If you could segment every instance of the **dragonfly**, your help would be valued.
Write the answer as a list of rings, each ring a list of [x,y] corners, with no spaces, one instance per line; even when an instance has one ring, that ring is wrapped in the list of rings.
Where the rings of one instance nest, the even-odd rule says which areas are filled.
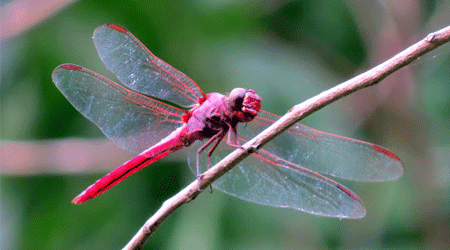
[[[72,200],[76,204],[83,203],[106,191],[135,172],[182,148],[189,147],[188,162],[190,169],[198,175],[275,122],[280,117],[261,109],[262,99],[251,89],[235,88],[228,94],[213,93],[205,94],[193,80],[154,55],[133,35],[126,29],[116,24],[106,24],[94,30],[93,41],[102,61],[123,85],[119,84],[83,67],[73,64],[63,64],[55,68],[51,77],[56,86],[78,111],[98,126],[107,137],[124,149],[138,155],[97,181]],[[359,197],[348,188],[332,179],[332,177],[351,181],[374,182],[393,180],[402,176],[404,169],[401,159],[388,149],[371,143],[319,131],[297,123],[236,166],[214,183],[214,188],[247,201],[270,206],[291,208],[317,215],[341,218],[362,218],[366,213],[365,206]]]

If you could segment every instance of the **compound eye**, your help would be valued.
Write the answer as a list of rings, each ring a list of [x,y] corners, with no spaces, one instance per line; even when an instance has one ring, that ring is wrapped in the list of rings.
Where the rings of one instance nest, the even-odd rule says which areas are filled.
[[[234,89],[230,92],[229,97],[232,100],[237,101],[238,99],[242,99],[244,98],[247,91],[243,88],[236,88]]]
[[[228,106],[232,109],[230,110],[236,111],[241,109],[242,102],[245,96],[246,92],[246,90],[242,88],[236,88],[232,90],[228,96],[228,101],[227,99]]]

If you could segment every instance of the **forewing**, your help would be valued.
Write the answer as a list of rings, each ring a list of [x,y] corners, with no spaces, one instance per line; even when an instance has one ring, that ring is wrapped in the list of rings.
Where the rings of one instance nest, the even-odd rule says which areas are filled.
[[[101,59],[108,69],[113,72],[124,85],[140,93],[166,100],[184,106],[189,106],[202,101],[204,94],[197,84],[187,76],[171,66],[151,53],[137,38],[124,28],[114,24],[107,24],[95,29],[93,37],[94,43]]]
[[[297,123],[286,131],[264,146],[264,149],[272,153],[285,160],[318,173],[332,176],[344,179],[358,181],[381,181],[392,180],[400,177],[403,173],[403,165],[400,159],[394,153],[378,145],[349,138],[318,131],[304,125]],[[265,129],[280,117],[262,110],[256,118],[245,126],[238,127],[238,134],[247,140],[252,138]]]
[[[104,134],[118,145],[125,149],[138,154],[167,136],[174,130],[182,125],[182,118],[185,112],[172,106],[168,105],[125,88],[120,85],[89,70],[73,64],[64,64],[59,66],[53,71],[52,78],[54,83],[63,94],[77,110],[94,123],[102,130]]]

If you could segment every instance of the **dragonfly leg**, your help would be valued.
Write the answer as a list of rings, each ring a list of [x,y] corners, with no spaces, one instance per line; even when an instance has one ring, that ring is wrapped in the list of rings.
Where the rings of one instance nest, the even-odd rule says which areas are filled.
[[[209,151],[208,150],[207,157],[207,169],[211,168],[210,167],[210,158],[212,154],[223,139],[225,135],[226,132],[224,132],[225,130],[226,129],[222,130],[217,134],[219,136],[215,139],[217,139],[215,143]]]
[[[239,148],[243,149],[243,148],[239,143],[237,139],[238,137],[237,132],[237,128],[235,127],[231,127],[230,126],[231,130],[228,134],[227,141],[227,145],[234,148]],[[232,143],[232,136],[234,137],[234,141]]]
[[[250,147],[246,149],[241,145],[240,144],[238,140],[237,129],[236,127],[231,127],[232,129],[228,134],[227,145],[234,148],[239,148],[250,153],[257,153],[257,148],[255,147]],[[231,136],[233,135],[234,137],[234,142],[232,142]],[[245,140],[241,139],[243,142],[247,142]]]
[[[200,155],[209,145],[215,141],[216,141],[212,148],[208,151],[207,158],[207,170],[209,170],[210,166],[210,157],[212,153],[224,137],[227,130],[223,129],[222,129],[208,140],[203,146],[199,148],[197,152],[196,163],[197,172],[198,186],[202,176],[200,173],[200,166],[199,159]],[[199,185],[197,190],[202,191],[202,190]],[[212,193],[212,188],[210,184],[211,191]]]

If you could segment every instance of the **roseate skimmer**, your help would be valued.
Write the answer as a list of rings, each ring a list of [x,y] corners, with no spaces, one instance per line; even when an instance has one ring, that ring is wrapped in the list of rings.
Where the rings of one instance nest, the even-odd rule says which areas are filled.
[[[279,116],[260,110],[261,98],[251,89],[236,88],[227,95],[216,93],[205,94],[193,80],[152,54],[137,38],[124,28],[114,24],[107,24],[96,29],[92,38],[102,61],[126,87],[118,84],[85,68],[71,64],[60,65],[54,71],[52,76],[54,83],[75,108],[99,127],[105,135],[118,145],[138,155],[102,178],[86,189],[71,202],[77,204],[82,203],[99,195],[140,169],[182,148],[189,146],[193,148],[189,156],[189,164],[192,171],[197,174],[218,161],[232,150],[241,145],[277,120]],[[401,160],[389,150],[373,144],[318,131],[300,124],[296,124],[256,153],[250,156],[214,183],[215,188],[244,200],[271,206],[292,208],[318,215],[343,218],[362,218],[365,214],[365,207],[357,195],[347,188],[324,175],[355,181],[383,181],[396,179],[404,173]],[[246,122],[246,127],[237,125]],[[200,141],[207,139],[206,143]]]

